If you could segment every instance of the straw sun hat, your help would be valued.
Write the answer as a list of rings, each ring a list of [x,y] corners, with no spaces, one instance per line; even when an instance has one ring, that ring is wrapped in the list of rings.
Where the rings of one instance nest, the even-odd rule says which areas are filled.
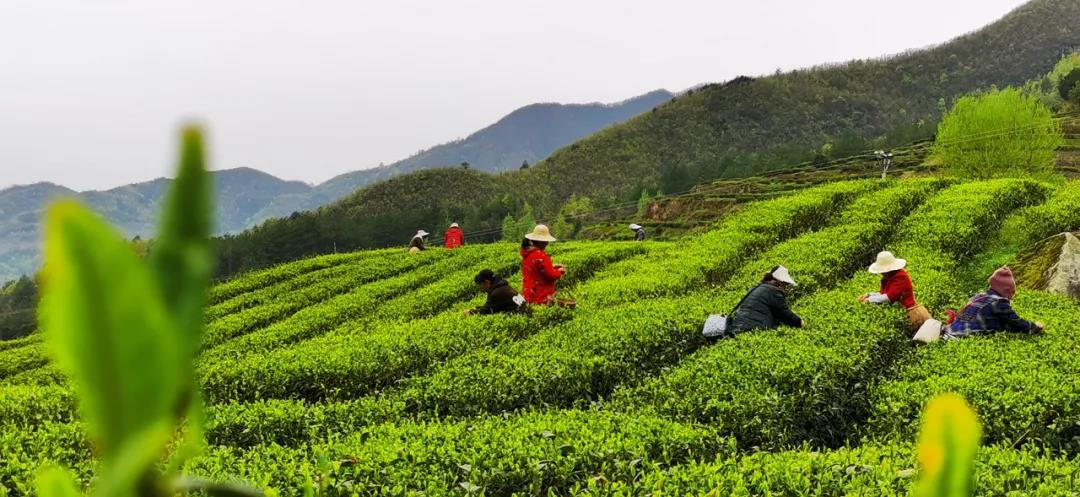
[[[869,272],[873,274],[881,274],[902,269],[906,267],[906,260],[895,257],[895,255],[888,251],[883,251],[878,254],[876,261],[869,268]]]
[[[642,229],[642,227],[641,225],[634,223],[636,224],[631,224],[629,225],[629,229],[636,231]]]
[[[429,235],[429,233],[423,230],[419,230],[414,237],[414,238],[419,237],[421,238]]]
[[[552,236],[548,227],[542,224],[538,224],[531,233],[525,235],[525,238],[533,241],[548,242],[553,242],[557,240],[556,238]]]

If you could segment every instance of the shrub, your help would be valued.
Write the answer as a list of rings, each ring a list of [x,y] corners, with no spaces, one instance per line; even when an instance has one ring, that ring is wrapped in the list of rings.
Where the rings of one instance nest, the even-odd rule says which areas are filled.
[[[1077,98],[1080,94],[1076,94],[1076,89],[1080,83],[1080,67],[1076,67],[1062,77],[1057,81],[1059,94],[1063,100],[1069,101],[1075,103],[1080,103],[1080,99]]]
[[[1052,112],[1035,97],[1023,94],[1019,89],[1010,88],[1003,90],[993,90],[984,94],[962,97],[951,109],[939,126],[933,154],[953,174],[966,178],[985,179],[1003,177],[1023,177],[1050,178],[1055,175],[1056,151],[1065,142],[1060,126],[1053,117]]]

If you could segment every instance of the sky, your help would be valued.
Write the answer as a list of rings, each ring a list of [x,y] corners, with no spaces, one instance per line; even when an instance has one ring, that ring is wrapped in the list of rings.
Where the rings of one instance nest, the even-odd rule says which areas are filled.
[[[199,122],[208,130],[212,168],[253,167],[283,178],[317,183],[346,172],[394,162],[422,149],[469,135],[519,107],[535,102],[615,102],[662,87],[676,92],[699,84],[831,62],[878,56],[940,43],[988,24],[1025,2],[1021,0],[765,0],[743,1],[721,0],[514,0],[366,0],[3,0],[0,4],[0,188],[46,180],[80,190],[108,188],[167,175],[172,170],[177,130],[183,122]]]

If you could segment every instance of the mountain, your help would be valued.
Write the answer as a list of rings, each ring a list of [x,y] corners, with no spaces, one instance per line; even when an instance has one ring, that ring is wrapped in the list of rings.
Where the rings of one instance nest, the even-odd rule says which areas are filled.
[[[704,180],[757,173],[808,160],[836,158],[871,147],[889,147],[932,135],[944,109],[958,96],[993,86],[1019,85],[1047,74],[1064,54],[1080,49],[1080,3],[1075,0],[1037,0],[1027,3],[991,25],[938,46],[884,58],[808,68],[761,78],[739,78],[725,84],[707,85],[636,119],[600,132],[553,154],[532,172],[562,178],[553,185],[555,199],[583,192],[627,198],[638,185],[623,178],[637,178],[641,184],[678,192]]]
[[[876,59],[821,66],[761,77],[740,77],[726,83],[704,85],[618,125],[610,126],[559,150],[529,169],[479,179],[458,169],[399,176],[316,211],[277,220],[221,242],[223,267],[236,271],[322,252],[405,243],[416,228],[434,232],[452,219],[465,224],[469,232],[497,229],[504,215],[518,213],[527,202],[541,220],[553,220],[562,205],[575,196],[588,197],[594,206],[608,206],[635,201],[643,190],[676,193],[711,179],[752,175],[806,161],[822,163],[876,147],[889,148],[932,137],[944,109],[961,95],[995,86],[1019,85],[1046,76],[1062,56],[1080,49],[1080,2],[1073,0],[1033,0],[985,28],[937,46]],[[469,187],[469,197],[447,203],[446,194]],[[293,237],[286,246],[283,236]]]
[[[467,162],[475,170],[493,172],[517,170],[523,161],[538,162],[555,150],[606,127],[618,124],[673,98],[673,93],[657,90],[619,103],[566,104],[542,103],[520,108],[495,123],[460,140],[433,147],[394,164],[343,174],[315,187],[299,182],[286,181],[253,169],[241,168],[216,172],[218,232],[223,234],[243,231],[267,220],[314,209],[340,199],[367,185],[411,172]],[[38,225],[43,210],[53,199],[69,197],[79,198],[121,228],[128,237],[146,236],[152,233],[161,199],[169,183],[168,179],[160,179],[104,191],[77,192],[61,186],[45,183],[0,189],[0,283],[34,271],[40,263]]]
[[[6,281],[34,272],[39,265],[40,223],[44,211],[51,202],[63,198],[74,198],[83,202],[117,226],[129,237],[151,235],[157,222],[157,214],[170,180],[162,178],[151,181],[129,185],[105,191],[78,192],[55,184],[45,183],[11,187],[0,191],[0,281]],[[278,197],[311,191],[312,187],[301,182],[286,181],[253,169],[240,168],[213,172],[216,189],[217,232],[222,233],[240,231],[252,225],[253,216]]]
[[[616,125],[672,99],[675,95],[665,90],[657,90],[621,102],[609,104],[598,103],[576,104],[539,103],[517,109],[493,124],[462,139],[430,148],[403,160],[387,165],[343,174],[315,187],[313,192],[279,198],[254,217],[258,221],[287,216],[294,212],[309,210],[342,198],[364,186],[396,176],[424,169],[452,166],[468,163],[470,168],[488,172],[498,172],[518,170],[524,161],[534,165],[556,150],[607,127]]]

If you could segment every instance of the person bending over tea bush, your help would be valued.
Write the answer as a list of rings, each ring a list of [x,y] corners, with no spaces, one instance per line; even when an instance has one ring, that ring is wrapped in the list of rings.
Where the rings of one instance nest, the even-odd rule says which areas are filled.
[[[1020,317],[1014,310],[1010,302],[1016,291],[1016,284],[1011,268],[1003,267],[995,271],[989,280],[989,289],[971,299],[967,304],[945,329],[943,339],[955,339],[985,335],[1006,331],[1030,334],[1045,332],[1045,326],[1039,322],[1031,322]]]
[[[887,304],[898,303],[904,306],[912,329],[918,329],[931,317],[928,310],[924,306],[917,304],[912,281],[906,270],[907,261],[896,257],[890,252],[884,251],[878,254],[877,259],[869,268],[870,273],[882,276],[880,291],[861,296],[859,300],[864,303],[877,304]]]
[[[484,305],[475,309],[466,310],[465,315],[483,315],[520,312],[524,309],[525,300],[511,287],[507,281],[489,269],[484,269],[474,278],[474,282],[482,288],[487,294],[487,299]]]
[[[753,287],[736,307],[732,316],[731,332],[736,333],[754,330],[759,330],[776,328],[784,325],[798,328],[804,326],[804,320],[794,313],[788,305],[785,292],[788,288],[796,285],[787,268],[781,265],[775,267],[763,278],[762,282]]]

